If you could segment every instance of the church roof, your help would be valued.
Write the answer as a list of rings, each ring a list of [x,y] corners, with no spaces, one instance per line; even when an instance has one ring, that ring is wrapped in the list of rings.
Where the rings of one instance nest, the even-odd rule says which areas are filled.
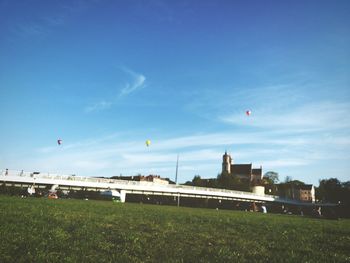
[[[308,185],[306,184],[304,185],[299,185],[300,190],[312,190],[313,185],[312,184]]]
[[[252,168],[252,164],[235,164],[231,165],[231,173],[234,175],[240,175],[251,176]]]
[[[254,175],[261,176],[262,174],[262,168],[255,168],[253,169],[252,170],[252,174]]]

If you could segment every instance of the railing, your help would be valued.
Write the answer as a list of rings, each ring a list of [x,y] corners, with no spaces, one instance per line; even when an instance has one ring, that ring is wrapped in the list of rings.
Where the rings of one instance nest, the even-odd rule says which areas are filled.
[[[106,183],[126,185],[141,186],[155,186],[165,188],[164,190],[171,188],[172,189],[184,189],[219,193],[236,194],[250,196],[256,199],[260,197],[264,197],[273,198],[274,201],[299,205],[337,205],[335,204],[311,203],[307,203],[296,200],[286,198],[272,195],[259,195],[249,192],[231,190],[215,188],[195,187],[196,186],[178,185],[171,184],[167,185],[159,184],[152,182],[123,180],[102,178],[91,177],[87,177],[72,175],[63,175],[52,173],[32,172],[4,169],[6,170],[1,170],[0,177],[0,181],[6,181],[6,177],[18,176],[23,177],[29,177],[35,179],[42,178],[40,179],[61,180],[70,180],[74,181],[100,183]]]
[[[87,177],[72,175],[61,175],[53,173],[31,172],[22,171],[14,170],[2,170],[0,175],[4,177],[9,176],[13,176],[30,177],[35,179],[40,178],[44,179],[63,180],[68,180],[84,182],[105,183],[117,184],[128,185],[153,186],[176,189],[184,189],[202,191],[213,192],[217,192],[231,194],[236,194],[253,196],[258,197],[256,196],[263,197],[279,198],[278,196],[268,195],[259,195],[249,192],[231,190],[216,188],[209,188],[192,186],[180,185],[175,185],[171,184],[167,185],[159,184],[152,182],[138,181],[134,181],[114,179],[101,178],[91,177]]]

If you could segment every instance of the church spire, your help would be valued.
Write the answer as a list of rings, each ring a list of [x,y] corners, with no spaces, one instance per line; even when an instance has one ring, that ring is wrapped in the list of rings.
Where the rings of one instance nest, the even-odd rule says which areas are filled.
[[[225,154],[223,156],[222,171],[223,173],[226,172],[230,174],[231,172],[231,160],[232,160],[230,155],[228,153],[227,155],[227,150],[225,150]]]

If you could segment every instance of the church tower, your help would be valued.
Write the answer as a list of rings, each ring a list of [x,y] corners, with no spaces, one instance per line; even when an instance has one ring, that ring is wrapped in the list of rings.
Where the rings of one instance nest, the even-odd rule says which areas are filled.
[[[232,159],[230,155],[225,151],[225,154],[223,156],[222,171],[223,173],[226,172],[229,174],[231,173],[231,165]]]

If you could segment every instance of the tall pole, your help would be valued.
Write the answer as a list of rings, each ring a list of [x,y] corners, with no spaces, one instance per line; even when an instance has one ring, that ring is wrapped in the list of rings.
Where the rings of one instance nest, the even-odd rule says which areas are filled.
[[[177,155],[176,171],[175,180],[176,185],[177,185],[177,181],[178,171],[178,167],[179,155]]]
[[[175,182],[177,186],[178,169],[179,155],[178,153],[177,157],[176,170]],[[177,201],[177,205],[179,208],[180,204],[180,194],[178,191]]]

